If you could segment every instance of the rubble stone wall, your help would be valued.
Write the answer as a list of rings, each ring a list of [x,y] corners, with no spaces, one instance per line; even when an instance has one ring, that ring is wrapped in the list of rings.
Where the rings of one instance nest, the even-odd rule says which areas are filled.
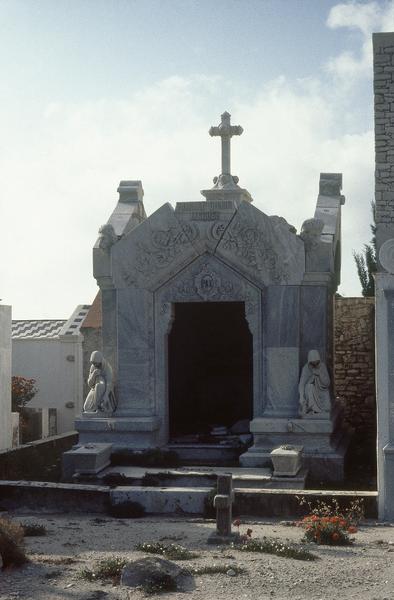
[[[334,390],[335,396],[340,398],[344,409],[345,422],[359,434],[366,434],[368,438],[376,436],[375,357],[374,343],[375,329],[374,325],[375,311],[375,298],[346,298],[336,297],[335,302],[334,335]]]

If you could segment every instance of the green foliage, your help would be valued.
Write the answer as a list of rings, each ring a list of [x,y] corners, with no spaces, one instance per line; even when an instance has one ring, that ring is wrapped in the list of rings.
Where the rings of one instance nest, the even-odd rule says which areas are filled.
[[[3,568],[4,569],[11,567],[20,566],[28,562],[23,546],[23,529],[19,524],[15,523],[8,519],[0,518],[0,555],[2,560]]]
[[[210,565],[206,565],[189,569],[190,573],[194,575],[203,575],[226,574],[229,570],[233,570],[237,574],[241,574],[247,572],[244,568],[236,565],[230,564],[214,564]]]
[[[153,554],[157,554],[161,555],[170,560],[187,560],[199,557],[197,553],[193,552],[182,546],[175,544],[169,544],[167,545],[160,542],[144,542],[146,543],[141,543],[136,546],[136,549],[148,553]]]
[[[313,561],[318,559],[318,557],[302,547],[299,547],[293,544],[287,544],[275,539],[271,540],[265,537],[261,540],[257,539],[250,539],[240,545],[234,544],[233,547],[243,552],[256,552],[260,553],[273,554],[280,557],[283,557],[306,561]]]
[[[341,509],[338,502],[334,498],[331,504],[319,500],[314,508],[305,498],[301,500],[300,504],[308,504],[310,512],[297,524],[305,530],[304,541],[311,542],[321,545],[348,545],[352,544],[354,540],[348,535],[357,533],[357,526],[364,514],[364,508],[361,500],[355,500],[350,503],[349,507],[345,509]]]
[[[112,556],[99,561],[93,570],[87,569],[82,569],[79,573],[79,578],[89,581],[104,580],[110,580],[114,583],[119,583],[122,570],[127,563],[127,560],[121,557]]]
[[[364,244],[364,253],[357,253],[353,250],[353,255],[362,289],[362,295],[365,297],[373,297],[375,294],[375,284],[373,275],[377,270],[376,238],[375,202],[371,202],[371,206],[373,218],[373,222],[370,227],[372,234],[371,244]]]

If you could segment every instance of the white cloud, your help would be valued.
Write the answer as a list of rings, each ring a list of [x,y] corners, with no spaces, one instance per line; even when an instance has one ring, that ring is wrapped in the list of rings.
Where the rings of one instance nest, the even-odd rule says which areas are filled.
[[[358,295],[359,287],[351,253],[369,239],[370,204],[373,181],[372,131],[362,131],[354,135],[338,134],[337,122],[340,109],[335,98],[325,95],[315,80],[293,84],[281,78],[266,85],[246,101],[237,97],[231,81],[207,77],[187,78],[176,77],[164,80],[122,100],[105,99],[74,105],[57,103],[43,107],[41,118],[29,134],[24,148],[13,145],[11,135],[8,140],[9,155],[0,159],[0,184],[5,201],[2,210],[2,221],[13,225],[3,230],[0,242],[2,256],[11,255],[12,270],[3,265],[1,297],[14,305],[15,318],[68,317],[76,304],[92,301],[96,288],[92,275],[91,252],[99,226],[107,220],[116,203],[116,189],[121,179],[142,179],[145,190],[145,206],[149,214],[163,203],[203,199],[198,190],[212,186],[212,177],[218,174],[220,162],[220,143],[208,135],[209,126],[219,121],[221,112],[226,109],[233,113],[233,122],[244,126],[244,135],[233,140],[233,172],[240,176],[240,184],[252,193],[256,206],[269,214],[280,214],[299,229],[303,221],[313,215],[318,189],[319,171],[344,172],[344,192],[348,199],[343,211],[344,263],[343,292]]]
[[[345,28],[361,33],[362,41],[359,53],[347,50],[329,59],[326,66],[328,71],[339,78],[349,86],[361,77],[372,77],[372,41],[371,37],[373,32],[393,31],[394,27],[394,3],[390,0],[381,4],[375,1],[366,3],[355,1],[335,5],[330,11],[327,21],[327,26],[334,29]]]

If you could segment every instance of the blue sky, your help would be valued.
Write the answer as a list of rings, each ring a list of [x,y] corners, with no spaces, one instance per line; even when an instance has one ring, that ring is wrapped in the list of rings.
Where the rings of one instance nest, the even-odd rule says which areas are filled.
[[[217,124],[224,109],[232,113],[234,123],[244,126],[244,135],[233,142],[233,171],[252,195],[256,206],[269,214],[279,214],[300,229],[303,221],[313,215],[320,171],[343,172],[346,203],[343,212],[343,271],[341,291],[345,296],[361,294],[351,254],[370,239],[370,202],[373,198],[373,137],[371,31],[394,31],[393,1],[334,2],[329,0],[0,0],[0,104],[0,218],[4,229],[0,241],[0,297],[13,307],[14,318],[67,318],[78,303],[91,303],[96,292],[91,265],[91,251],[99,227],[107,220],[117,200],[116,188],[121,179],[142,179],[148,214],[164,203],[200,199],[199,190],[209,187],[220,166],[219,146],[207,134],[210,125]]]

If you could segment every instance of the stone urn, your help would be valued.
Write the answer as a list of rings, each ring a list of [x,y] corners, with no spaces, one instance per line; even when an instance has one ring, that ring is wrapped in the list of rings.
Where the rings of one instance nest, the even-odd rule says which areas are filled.
[[[302,456],[303,446],[289,445],[281,445],[281,446],[272,450],[270,454],[274,469],[273,475],[277,477],[293,477],[297,475],[302,466]]]

